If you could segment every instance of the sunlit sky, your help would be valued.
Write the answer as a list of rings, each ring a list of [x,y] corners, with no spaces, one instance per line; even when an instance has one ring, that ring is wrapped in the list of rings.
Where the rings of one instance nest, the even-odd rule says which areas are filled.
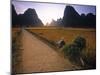
[[[56,20],[63,17],[65,7],[67,7],[65,6],[70,4],[56,4],[52,3],[54,4],[46,3],[42,3],[30,2],[26,1],[28,2],[23,1],[25,2],[19,1],[12,1],[12,3],[15,7],[15,9],[17,13],[18,14],[22,14],[29,8],[34,8],[36,11],[38,16],[42,21],[44,24],[49,23],[53,20],[52,19]],[[70,5],[74,7],[76,11],[80,14],[85,13],[83,14],[91,13],[96,14],[95,6],[91,6],[77,5]]]

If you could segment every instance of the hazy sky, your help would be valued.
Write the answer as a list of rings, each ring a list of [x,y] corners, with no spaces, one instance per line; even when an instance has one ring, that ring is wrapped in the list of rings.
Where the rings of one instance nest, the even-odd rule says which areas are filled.
[[[12,1],[12,3],[15,7],[15,11],[16,9],[17,14],[21,14],[25,12],[28,8],[34,8],[35,9],[37,13],[39,18],[41,19],[44,24],[46,24],[48,22],[49,24],[52,20],[52,19],[56,20],[63,17],[65,7],[67,7],[65,6],[69,4],[55,4],[43,3],[29,2],[16,1]],[[95,7],[96,6],[86,6],[76,5],[72,5],[79,14],[85,13],[83,14],[91,13],[96,14]]]

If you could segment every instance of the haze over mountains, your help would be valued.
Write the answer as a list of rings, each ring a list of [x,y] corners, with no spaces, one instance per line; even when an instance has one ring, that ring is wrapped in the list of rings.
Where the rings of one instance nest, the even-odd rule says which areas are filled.
[[[70,6],[66,6],[66,8],[65,8],[63,17],[57,20],[58,21],[52,20],[53,21],[49,24],[47,25],[50,26],[58,26],[69,27],[84,28],[96,28],[96,15],[91,14],[93,13],[88,13],[86,16],[84,13],[80,15],[79,14],[74,8],[75,7]],[[13,5],[12,6],[12,26],[15,27],[31,27],[44,26],[42,22],[38,17],[37,13],[36,13],[35,9],[30,8],[25,11],[24,14],[18,14],[20,15],[17,14],[15,9]]]

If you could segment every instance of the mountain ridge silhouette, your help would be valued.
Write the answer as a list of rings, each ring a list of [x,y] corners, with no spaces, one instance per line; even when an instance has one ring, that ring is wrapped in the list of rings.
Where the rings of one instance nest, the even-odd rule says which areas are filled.
[[[96,15],[93,15],[93,13],[89,13],[85,15],[83,12],[80,16],[79,14],[75,9],[73,6],[69,5],[65,7],[64,13],[62,18],[58,19],[56,20],[58,21],[52,20],[52,22],[47,26],[61,26],[65,27],[80,28],[96,28]],[[14,5],[12,5],[12,23],[13,27],[31,27],[44,26],[41,20],[39,19],[37,14],[34,8],[32,9],[33,8],[28,8],[23,14],[19,14],[19,16],[16,12],[16,11],[14,7]]]
[[[13,4],[12,6],[12,27],[34,27],[43,26],[43,24],[41,20],[39,19],[37,14],[35,10],[36,9],[29,8],[22,14],[17,15],[19,14],[17,14],[15,9]]]

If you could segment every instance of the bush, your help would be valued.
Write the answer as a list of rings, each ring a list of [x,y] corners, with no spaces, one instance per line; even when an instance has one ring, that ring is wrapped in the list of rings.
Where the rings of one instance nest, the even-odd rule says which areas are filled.
[[[66,45],[64,46],[63,50],[66,56],[70,57],[68,58],[75,62],[80,63],[82,65],[84,65],[84,62],[82,58],[82,51],[86,46],[86,40],[82,37],[77,37],[73,42],[72,44]]]
[[[94,49],[87,49],[86,46],[86,42],[85,38],[78,36],[73,42],[73,43],[68,45],[66,44],[63,49],[63,50],[65,54],[65,56],[68,56],[71,61],[76,63],[82,66],[83,66],[83,67],[88,69],[89,68],[95,69],[96,67],[96,50]]]
[[[80,55],[80,50],[77,46],[76,44],[70,44],[68,48],[68,54],[73,58],[81,56]]]
[[[63,48],[63,51],[65,55],[68,55],[69,51],[68,47],[70,46],[66,44]]]
[[[64,46],[63,50],[65,53],[75,57],[75,56],[79,56],[82,51],[86,46],[86,40],[82,37],[77,37],[73,42],[72,44],[66,45]]]
[[[85,38],[78,36],[74,41],[74,42],[77,46],[77,47],[81,49],[79,50],[81,50],[86,47],[86,42]]]

